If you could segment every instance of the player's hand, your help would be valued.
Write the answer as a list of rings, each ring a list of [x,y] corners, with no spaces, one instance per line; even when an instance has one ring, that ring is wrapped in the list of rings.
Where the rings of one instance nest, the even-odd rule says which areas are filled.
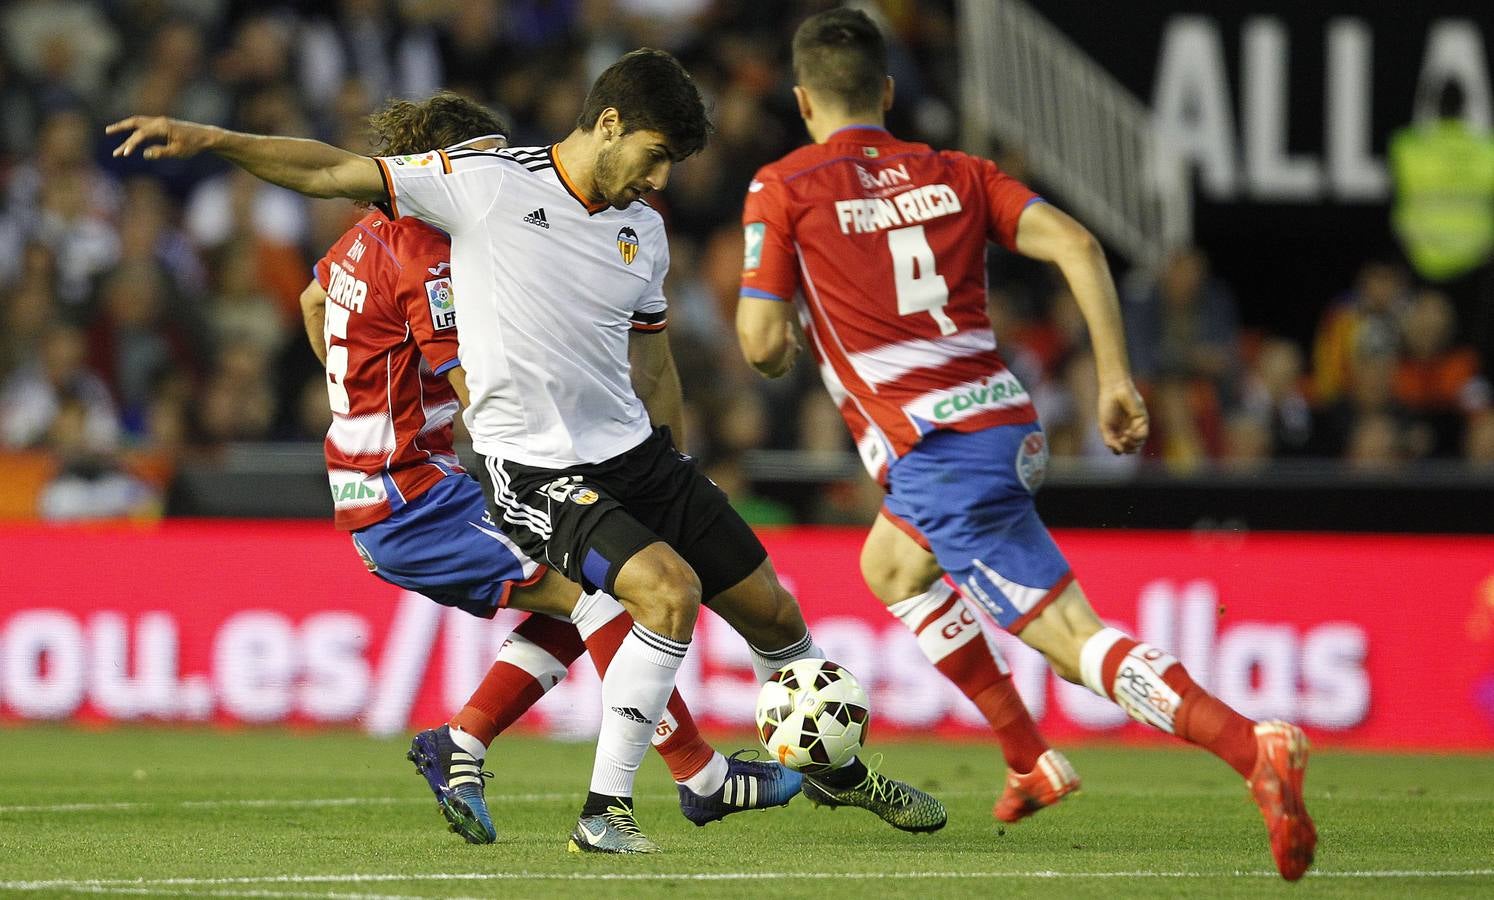
[[[106,126],[106,134],[130,132],[123,142],[112,151],[113,157],[129,156],[146,142],[156,142],[144,148],[141,156],[147,160],[190,157],[211,147],[218,128],[159,116],[133,116]]]
[[[1145,443],[1149,433],[1149,417],[1143,400],[1130,378],[1123,378],[1100,386],[1098,405],[1098,422],[1104,444],[1115,454],[1128,454],[1138,452]]]

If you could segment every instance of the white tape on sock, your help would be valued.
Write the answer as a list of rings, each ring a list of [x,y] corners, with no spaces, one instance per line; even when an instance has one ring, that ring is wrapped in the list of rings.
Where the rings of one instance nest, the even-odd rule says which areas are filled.
[[[521,635],[516,633],[510,635],[499,652],[496,661],[513,665],[530,675],[541,687],[543,691],[548,692],[566,676],[567,669],[561,662],[543,648]]]
[[[1103,683],[1102,665],[1105,658],[1112,647],[1119,641],[1126,638],[1125,633],[1113,628],[1104,628],[1088,639],[1081,649],[1080,660],[1080,672],[1083,683],[1093,692],[1106,699],[1113,699],[1108,686]]]

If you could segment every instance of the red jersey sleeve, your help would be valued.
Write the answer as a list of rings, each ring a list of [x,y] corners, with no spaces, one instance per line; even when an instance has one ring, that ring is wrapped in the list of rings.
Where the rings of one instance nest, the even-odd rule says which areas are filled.
[[[449,244],[443,240],[434,239],[423,243],[418,250],[405,258],[398,285],[398,293],[409,321],[412,335],[426,364],[437,374],[442,374],[459,364],[455,306],[451,277]]]
[[[1017,225],[1022,212],[1034,202],[1042,202],[1042,198],[1023,183],[1005,173],[990,160],[969,156],[977,168],[977,176],[986,199],[987,215],[987,232],[989,239],[1000,244],[1008,250],[1015,250]]]
[[[744,237],[745,241],[741,294],[746,296],[780,300],[791,300],[799,287],[797,259],[787,213],[786,188],[776,175],[766,169],[759,171],[749,186],[743,212]]]

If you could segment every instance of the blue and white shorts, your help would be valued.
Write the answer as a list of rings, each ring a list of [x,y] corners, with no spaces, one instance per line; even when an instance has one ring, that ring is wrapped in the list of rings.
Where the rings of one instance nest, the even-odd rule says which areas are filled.
[[[387,582],[422,594],[440,604],[456,607],[478,617],[489,618],[507,604],[512,588],[535,584],[547,569],[527,556],[490,520],[481,486],[467,474],[454,474],[446,477],[385,519],[352,534],[353,543],[369,570]]]
[[[981,604],[1003,628],[1016,634],[1073,580],[1071,568],[1035,511],[1034,496],[1045,474],[1049,450],[1039,424],[1001,425],[972,432],[934,431],[891,466],[882,514],[931,552],[967,598]]]

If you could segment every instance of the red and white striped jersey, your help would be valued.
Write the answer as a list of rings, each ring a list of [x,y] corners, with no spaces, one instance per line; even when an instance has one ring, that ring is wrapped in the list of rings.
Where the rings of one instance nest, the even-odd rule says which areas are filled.
[[[882,481],[888,465],[934,429],[971,431],[1001,424],[1033,422],[1037,417],[1027,393],[1000,358],[986,307],[986,245],[993,240],[1013,250],[1018,219],[1027,206],[1042,199],[986,159],[899,140],[880,127],[853,127],[834,132],[826,143],[803,147],[760,170],[749,187],[743,216],[746,246],[741,293],[746,296],[788,301],[799,291],[798,312],[824,381],[847,423],[866,468]]]
[[[391,219],[375,210],[346,232],[315,266],[315,277],[327,294],[324,334],[327,346],[327,387],[333,418],[324,444],[337,528],[358,530],[381,520],[447,475],[461,471],[453,445],[452,423],[460,404],[444,373],[459,364],[455,311],[451,287],[449,240],[441,231],[412,218]]]

